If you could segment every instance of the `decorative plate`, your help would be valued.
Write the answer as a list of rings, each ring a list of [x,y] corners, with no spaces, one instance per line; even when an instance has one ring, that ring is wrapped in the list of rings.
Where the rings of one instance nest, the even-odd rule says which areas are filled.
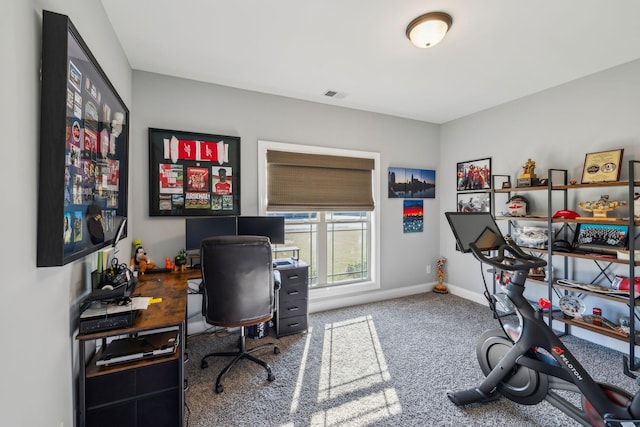
[[[575,296],[571,295],[567,295],[560,298],[559,303],[560,308],[562,313],[570,317],[575,317],[581,315],[586,311],[586,307],[583,301],[579,298]]]

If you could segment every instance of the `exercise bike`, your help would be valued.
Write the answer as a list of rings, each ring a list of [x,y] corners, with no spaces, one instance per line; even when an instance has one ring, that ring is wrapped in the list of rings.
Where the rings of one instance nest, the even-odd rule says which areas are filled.
[[[576,359],[548,324],[543,320],[542,308],[535,309],[524,296],[525,282],[530,269],[546,266],[546,260],[528,254],[512,241],[503,237],[490,213],[471,213],[449,212],[444,213],[455,236],[458,247],[464,253],[471,253],[481,262],[496,268],[500,273],[509,272],[509,280],[505,280],[506,293],[493,295],[489,305],[501,306],[500,313],[511,312],[519,319],[516,326],[502,321],[500,316],[496,316],[503,327],[484,332],[479,338],[476,348],[477,357],[482,371],[486,378],[478,387],[448,393],[449,399],[458,406],[493,401],[503,396],[517,403],[531,406],[546,401],[583,425],[618,427],[640,426],[640,391],[633,394],[613,385],[595,381]],[[576,393],[580,396],[580,405],[574,404],[556,392],[560,390]],[[636,376],[627,369],[625,363],[625,373],[631,377]]]

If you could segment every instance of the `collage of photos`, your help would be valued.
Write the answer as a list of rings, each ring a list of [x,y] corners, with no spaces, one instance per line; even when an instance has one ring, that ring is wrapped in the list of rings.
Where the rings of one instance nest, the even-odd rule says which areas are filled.
[[[211,135],[190,134],[150,129],[150,141],[152,153],[152,167],[157,173],[151,186],[151,215],[199,215],[234,214],[239,212],[237,179],[238,149],[227,137]]]
[[[105,233],[113,229],[113,219],[119,206],[120,186],[120,170],[119,145],[125,122],[125,113],[117,99],[107,90],[104,83],[88,69],[82,69],[81,64],[86,68],[88,64],[80,59],[68,58],[68,76],[66,98],[66,135],[65,154],[63,239],[65,246],[69,245],[71,251],[77,245],[91,237],[87,235],[88,208],[97,209],[101,212],[99,220]],[[99,215],[92,215],[93,219]]]
[[[491,193],[486,190],[492,189],[491,158],[485,158],[457,163],[457,173],[456,177],[457,189],[457,212],[491,212]]]

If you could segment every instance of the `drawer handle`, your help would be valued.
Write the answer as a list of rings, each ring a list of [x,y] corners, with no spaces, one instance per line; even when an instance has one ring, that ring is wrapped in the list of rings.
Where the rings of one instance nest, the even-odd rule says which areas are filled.
[[[296,311],[300,309],[300,307],[299,307],[295,306],[297,307],[292,307],[288,308],[288,311]]]
[[[300,292],[296,290],[297,291],[292,291],[288,292],[288,295],[296,295],[300,293]]]
[[[294,327],[299,326],[299,322],[297,322],[295,323],[287,325],[290,327]]]
[[[295,279],[299,278],[299,275],[295,274],[297,275],[287,276],[289,280],[290,279]]]

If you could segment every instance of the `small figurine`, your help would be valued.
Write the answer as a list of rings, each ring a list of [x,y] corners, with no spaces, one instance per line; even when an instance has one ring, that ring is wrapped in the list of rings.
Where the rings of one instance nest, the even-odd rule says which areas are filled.
[[[520,178],[526,179],[531,178],[536,178],[536,174],[534,172],[536,163],[530,157],[522,168],[524,173],[520,175]]]
[[[181,250],[178,254],[174,259],[174,271],[185,271],[186,269],[187,258],[187,254],[185,250]]]
[[[138,270],[140,274],[144,274],[148,270],[155,268],[155,263],[148,257],[142,245],[142,241],[136,238],[133,242],[134,249],[134,253],[131,260],[130,265],[134,270]]]
[[[444,274],[444,267],[446,263],[446,258],[440,257],[437,261],[436,266],[437,270],[438,278],[437,284],[434,286],[433,291],[434,293],[447,294],[448,290],[446,286],[443,282]]]

